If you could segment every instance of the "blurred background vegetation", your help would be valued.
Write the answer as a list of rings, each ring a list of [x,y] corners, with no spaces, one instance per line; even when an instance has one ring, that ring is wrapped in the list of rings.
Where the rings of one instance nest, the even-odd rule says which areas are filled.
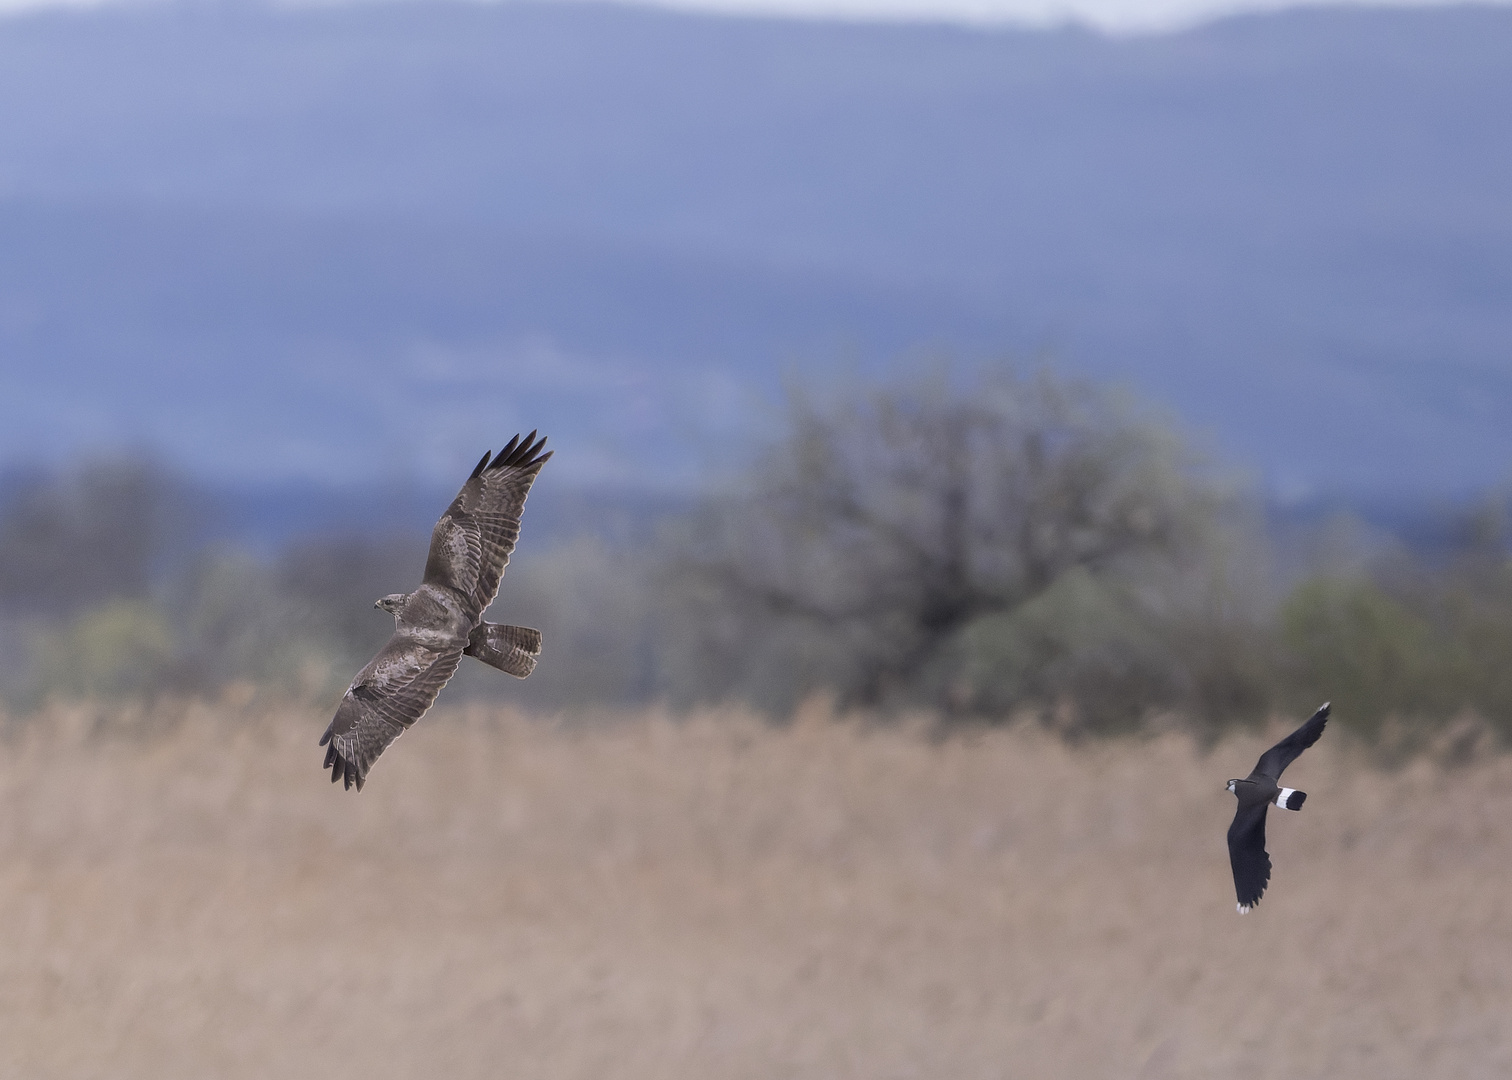
[[[1431,526],[1397,534],[1342,512],[1297,520],[1263,504],[1249,480],[1204,454],[1165,417],[1119,389],[1044,373],[959,379],[943,368],[876,383],[792,391],[783,428],[747,468],[630,514],[606,500],[579,499],[573,514],[531,512],[552,497],[549,468],[533,496],[496,618],[541,627],[546,645],[538,671],[524,683],[465,666],[449,694],[508,698],[538,709],[745,700],[779,721],[813,693],[886,713],[927,709],[949,726],[1033,717],[1072,738],[1180,726],[1208,739],[1281,709],[1299,712],[1331,698],[1341,727],[1396,750],[1512,738],[1512,573],[1506,496],[1440,510]],[[0,677],[11,713],[22,716],[51,697],[143,698],[261,692],[332,703],[393,627],[372,600],[417,583],[428,535],[392,524],[299,532],[272,545],[244,543],[217,525],[218,499],[146,457],[125,457],[5,478],[0,497]]]

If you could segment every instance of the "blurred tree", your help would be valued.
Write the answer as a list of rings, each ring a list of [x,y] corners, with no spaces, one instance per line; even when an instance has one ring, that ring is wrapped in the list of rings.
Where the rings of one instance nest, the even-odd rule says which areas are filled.
[[[1111,723],[1189,697],[1204,678],[1173,652],[1177,608],[1186,619],[1233,612],[1207,604],[1214,580],[1206,570],[1215,532],[1235,502],[1177,437],[1114,391],[1045,374],[1031,378],[995,377],[962,389],[941,373],[821,406],[799,393],[792,398],[789,435],[748,476],[749,491],[711,504],[689,534],[672,577],[691,623],[673,679],[710,696],[735,691],[781,709],[812,688],[831,687],[850,703],[919,700],[957,711],[1001,712],[1023,704],[1069,698],[1081,707],[1083,724]]]
[[[1370,580],[1324,579],[1307,580],[1296,588],[1283,607],[1281,624],[1283,639],[1295,661],[1294,676],[1302,688],[1301,700],[1339,700],[1344,723],[1374,737],[1388,715],[1418,715],[1436,706],[1444,658],[1430,624]]]
[[[297,540],[280,553],[274,571],[275,590],[302,613],[302,622],[317,629],[328,653],[345,665],[365,664],[395,630],[391,615],[373,608],[374,601],[387,594],[412,590],[419,582],[425,562],[429,537],[419,533],[390,533],[373,536],[355,535],[313,536]]]
[[[166,682],[179,691],[212,693],[232,681],[242,680],[286,692],[310,693],[331,690],[347,643],[329,632],[321,615],[328,614],[298,592],[283,586],[273,568],[236,550],[206,550],[183,570],[168,593],[169,606],[181,639]]]
[[[1507,739],[1512,733],[1512,580],[1506,495],[1495,494],[1455,516],[1441,531],[1448,542],[1425,555],[1396,544],[1347,573],[1323,573],[1302,581],[1282,606],[1280,629],[1290,675],[1290,695],[1299,706],[1321,695],[1339,702],[1338,721],[1371,741],[1380,741],[1390,721],[1393,749],[1413,749],[1454,718],[1471,713]]]
[[[147,459],[131,458],[91,462],[60,476],[36,476],[17,484],[0,511],[0,605],[10,610],[59,615],[115,598],[140,598],[147,595],[165,554],[187,530],[188,497],[166,472]]]
[[[84,613],[69,622],[61,632],[44,634],[38,642],[39,681],[37,689],[45,694],[59,692],[76,696],[107,698],[149,693],[159,688],[162,677],[173,659],[175,644],[173,632],[160,611],[146,601],[119,599]]]

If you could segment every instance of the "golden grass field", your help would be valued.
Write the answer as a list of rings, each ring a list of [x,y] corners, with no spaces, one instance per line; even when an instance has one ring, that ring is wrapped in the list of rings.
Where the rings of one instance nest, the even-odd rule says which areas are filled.
[[[249,702],[116,715],[76,705],[10,724],[0,748],[0,1076],[132,1078],[826,1078],[1499,1078],[1512,1076],[1512,756],[1452,769],[1421,763],[1384,775],[1332,731],[1286,774],[1312,797],[1301,814],[1271,811],[1272,888],[1255,914],[1236,915],[1223,837],[1234,806],[1224,780],[1248,773],[1264,740],[1237,738],[1205,754],[1179,736],[1071,748],[1031,729],[989,730],[932,742],[920,728],[832,721],[817,707],[780,730],[738,712],[542,721],[482,706],[437,711],[383,756],[362,794],[332,789],[320,771],[322,711]]]

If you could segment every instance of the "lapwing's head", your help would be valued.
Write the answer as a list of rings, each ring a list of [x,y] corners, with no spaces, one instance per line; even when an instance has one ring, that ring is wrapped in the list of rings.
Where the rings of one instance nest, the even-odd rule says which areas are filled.
[[[1244,781],[1237,779],[1231,779],[1227,782],[1226,789],[1228,791],[1237,794],[1237,785]]]
[[[388,612],[397,618],[401,609],[408,598],[408,594],[397,593],[387,595],[375,601],[374,607]]]

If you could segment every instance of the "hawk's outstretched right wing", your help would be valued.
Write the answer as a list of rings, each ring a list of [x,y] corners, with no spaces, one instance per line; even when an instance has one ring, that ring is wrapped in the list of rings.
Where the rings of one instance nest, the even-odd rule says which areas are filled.
[[[547,439],[536,440],[534,430],[522,441],[517,434],[496,457],[486,453],[434,529],[423,582],[448,587],[462,595],[468,612],[476,622],[496,596],[503,573],[516,544],[524,502],[535,479],[551,452],[540,453]]]

